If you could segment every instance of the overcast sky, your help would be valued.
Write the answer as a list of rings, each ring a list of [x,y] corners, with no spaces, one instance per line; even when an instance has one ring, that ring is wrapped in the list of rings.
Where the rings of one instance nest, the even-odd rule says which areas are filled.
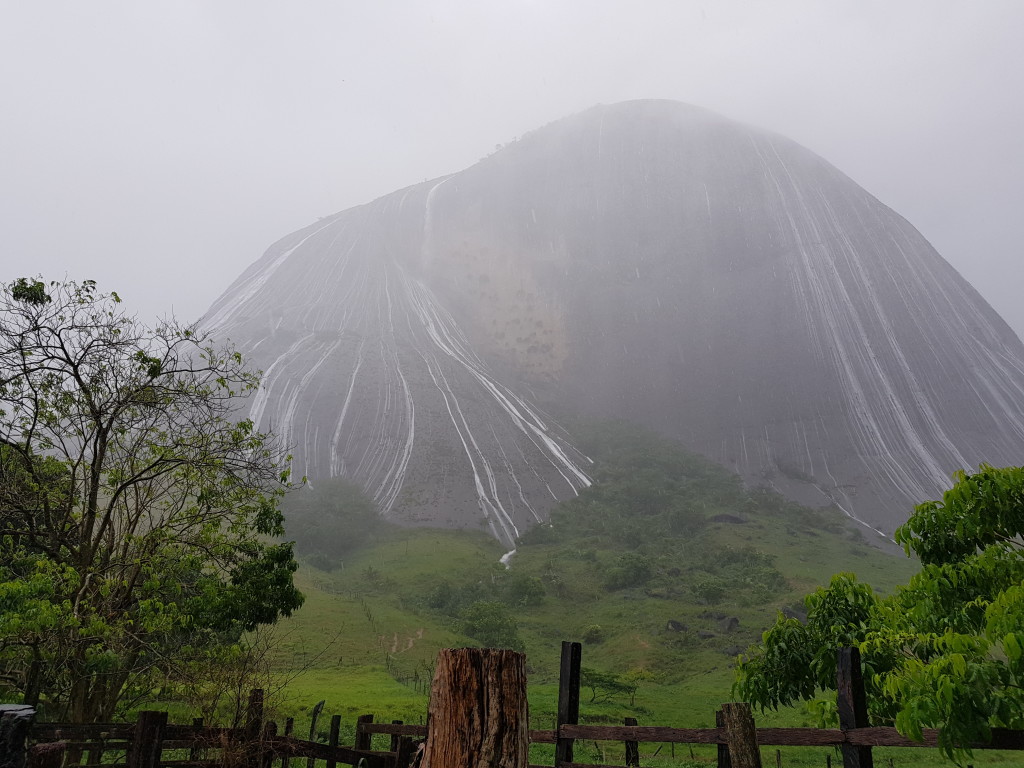
[[[278,238],[316,219],[410,184],[465,168],[515,136],[592,105],[637,98],[667,98],[689,102],[786,135],[822,155],[911,222],[1024,336],[1024,259],[1021,252],[1024,153],[1024,0],[201,0],[0,1],[0,281],[40,272],[47,278],[91,278],[118,292],[147,320],[173,312],[182,320],[195,320],[241,271]]]

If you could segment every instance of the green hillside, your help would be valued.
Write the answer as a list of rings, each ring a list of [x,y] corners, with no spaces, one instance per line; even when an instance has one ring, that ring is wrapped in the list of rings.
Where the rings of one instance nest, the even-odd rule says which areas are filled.
[[[300,612],[277,627],[272,666],[289,682],[281,707],[297,713],[326,698],[328,711],[351,715],[371,711],[384,718],[417,722],[425,714],[427,685],[438,648],[463,645],[508,646],[526,650],[531,680],[531,713],[536,727],[550,727],[554,717],[560,640],[582,640],[587,687],[581,699],[584,720],[614,722],[629,714],[650,725],[708,726],[718,704],[729,699],[734,657],[757,639],[781,609],[801,610],[801,597],[839,571],[850,571],[882,589],[904,582],[916,568],[912,562],[871,545],[837,510],[810,511],[765,490],[747,491],[735,475],[666,441],[616,424],[576,430],[594,463],[595,486],[556,509],[549,522],[523,535],[508,569],[498,562],[504,548],[480,532],[400,528],[370,521],[348,485],[327,486],[301,498],[293,535],[312,552],[297,579],[308,600]],[[311,527],[341,533],[352,525],[359,546],[340,541],[332,550]],[[809,716],[791,712],[767,720],[810,723]]]

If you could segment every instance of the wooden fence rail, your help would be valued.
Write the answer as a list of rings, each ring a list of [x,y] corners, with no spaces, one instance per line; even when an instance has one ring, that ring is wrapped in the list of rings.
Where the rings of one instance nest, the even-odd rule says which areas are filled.
[[[412,761],[412,737],[425,735],[425,727],[395,724],[374,724],[372,714],[358,718],[355,747],[339,745],[341,717],[337,715],[332,718],[328,744],[302,740],[292,737],[293,721],[287,722],[283,734],[279,735],[277,723],[263,720],[263,691],[252,692],[243,728],[205,727],[199,719],[191,725],[168,724],[166,712],[143,711],[134,724],[72,724],[34,723],[29,732],[30,740],[36,744],[29,751],[28,768],[60,768],[63,764],[77,768],[214,768],[228,764],[242,768],[271,768],[276,760],[285,768],[293,758],[324,761],[329,768],[342,764],[370,768],[407,768]],[[386,751],[370,749],[374,732],[392,735],[392,749]],[[166,759],[163,752],[188,752],[188,759]],[[123,762],[112,760],[109,753],[125,753]],[[69,764],[66,758],[68,754],[75,756]]]
[[[103,724],[81,725],[34,723],[28,733],[35,746],[30,750],[28,768],[61,768],[65,751],[76,758],[64,768],[216,768],[228,765],[239,768],[272,768],[276,760],[285,768],[291,760],[305,758],[311,768],[318,759],[331,768],[341,765],[363,765],[367,768],[410,768],[416,742],[427,737],[427,725],[375,722],[372,714],[357,718],[353,746],[340,745],[341,717],[332,716],[327,744],[294,738],[291,718],[280,734],[276,722],[264,721],[262,691],[253,691],[243,728],[206,727],[199,718],[189,725],[167,723],[167,712],[142,712],[135,724]],[[684,728],[641,726],[633,717],[618,726],[581,724],[579,709],[581,652],[579,643],[563,643],[556,728],[529,730],[528,743],[555,745],[553,765],[557,768],[610,768],[575,762],[574,753],[577,741],[621,742],[626,768],[641,766],[640,744],[718,745],[718,768],[761,768],[758,747],[839,747],[844,768],[873,768],[873,747],[937,747],[939,731],[925,729],[922,742],[911,741],[891,727],[868,726],[859,657],[856,649],[841,649],[837,661],[839,728],[756,728],[748,704],[726,704],[716,715],[715,728]],[[976,749],[1024,750],[1024,730],[992,729],[992,742],[972,747]],[[390,736],[388,750],[371,750],[373,735]],[[124,753],[123,763],[110,759],[110,753]]]
[[[625,749],[627,768],[636,764],[638,743],[715,744],[719,746],[718,768],[761,768],[757,747],[761,746],[838,747],[842,751],[844,768],[873,768],[872,747],[937,747],[939,731],[925,728],[921,742],[902,736],[894,727],[868,726],[866,702],[858,648],[842,648],[837,655],[837,700],[840,725],[838,729],[798,728],[755,728],[748,704],[724,705],[723,709],[737,706],[739,715],[749,721],[750,727],[741,733],[729,728],[728,717],[723,717],[723,710],[716,713],[716,728],[693,729],[664,727],[583,725],[578,723],[578,709],[567,708],[565,717],[560,706],[557,728],[553,731],[531,731],[531,741],[559,744],[555,762],[556,768],[613,768],[573,762],[573,743],[578,740],[623,742]],[[573,701],[574,688],[577,703],[579,692],[579,653],[578,644],[563,643],[559,701]],[[1024,731],[994,728],[990,743],[970,745],[976,749],[1024,750]]]

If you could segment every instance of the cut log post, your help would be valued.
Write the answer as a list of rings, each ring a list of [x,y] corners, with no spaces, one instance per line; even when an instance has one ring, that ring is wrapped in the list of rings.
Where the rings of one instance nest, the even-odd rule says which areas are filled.
[[[581,677],[581,644],[577,642],[562,642],[561,653],[558,708],[557,712],[556,729],[555,767],[565,763],[572,763],[573,757],[574,739],[561,737],[559,732],[562,725],[578,725]]]
[[[168,713],[164,711],[143,711],[139,714],[131,744],[128,750],[126,760],[127,768],[158,768],[162,750],[163,733],[167,723]]]
[[[421,768],[527,768],[529,747],[525,655],[511,650],[463,648],[440,650],[431,688],[427,721],[427,737]]]
[[[732,768],[762,768],[755,725],[749,704],[745,703],[728,703],[722,705],[722,719]]]
[[[35,716],[35,708],[25,705],[0,705],[0,768],[25,768],[27,760],[27,740],[29,731]]]
[[[717,746],[717,768],[731,768],[728,745],[727,743],[719,743]],[[718,710],[715,714],[716,727],[724,732],[724,719],[722,710]]]
[[[837,706],[840,728],[846,730],[869,726],[867,711],[866,696],[862,674],[859,649],[852,647],[840,648],[837,655]],[[842,744],[842,751],[844,768],[873,768],[873,759],[871,747]]]

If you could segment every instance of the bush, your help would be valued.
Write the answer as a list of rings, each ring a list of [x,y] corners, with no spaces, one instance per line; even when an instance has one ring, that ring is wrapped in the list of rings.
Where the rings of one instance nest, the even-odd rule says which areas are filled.
[[[587,627],[583,630],[582,637],[583,642],[591,645],[600,643],[604,641],[605,637],[604,631],[600,625],[592,624]]]
[[[466,584],[456,588],[448,580],[443,580],[430,591],[424,601],[428,609],[446,616],[459,616],[468,606],[485,598],[485,590],[481,584],[477,583]]]
[[[728,589],[726,583],[720,579],[712,576],[696,581],[692,586],[692,590],[697,599],[706,604],[714,605],[722,601],[727,593]]]
[[[506,582],[502,591],[506,603],[518,606],[533,606],[541,604],[546,593],[543,581],[538,577],[525,575],[520,573],[512,576]]]
[[[635,553],[626,553],[616,558],[616,564],[609,570],[604,579],[605,589],[612,590],[641,586],[647,583],[653,576],[653,571],[650,561],[646,556]]]
[[[461,632],[479,642],[482,646],[492,648],[507,648],[521,651],[524,645],[518,636],[518,626],[506,605],[500,602],[478,601],[469,606],[463,613],[461,620]]]

